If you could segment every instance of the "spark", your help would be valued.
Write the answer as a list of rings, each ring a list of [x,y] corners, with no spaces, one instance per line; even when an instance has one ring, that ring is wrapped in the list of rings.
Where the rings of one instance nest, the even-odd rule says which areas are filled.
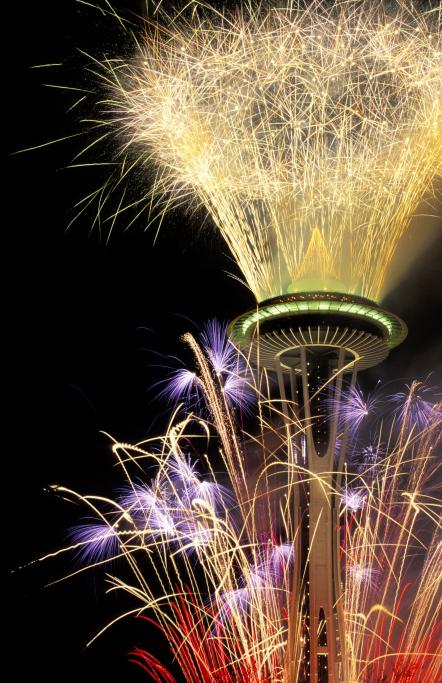
[[[227,405],[203,345],[192,342],[199,382],[211,412],[207,420],[189,413],[179,418],[176,412],[166,433],[135,445],[115,443],[113,449],[125,480],[115,503],[108,497],[81,496],[60,486],[55,489],[65,497],[72,498],[95,513],[92,525],[79,525],[70,538],[73,544],[57,552],[74,552],[83,562],[82,572],[106,564],[110,590],[126,591],[140,606],[125,613],[142,615],[163,630],[186,682],[218,680],[224,683],[290,683],[302,676],[309,636],[303,617],[305,585],[296,568],[302,546],[297,508],[308,480],[322,478],[306,469],[306,463],[294,455],[293,438],[302,441],[308,428],[293,420],[290,430],[279,430],[261,408],[279,415],[278,400],[274,406],[265,378],[256,388],[260,432],[254,436],[239,429],[240,416]],[[434,408],[432,420],[421,431],[408,427],[405,413],[402,426],[386,424],[380,415],[369,448],[371,456],[352,473],[349,464],[344,488],[329,491],[334,506],[341,504],[340,527],[341,582],[346,641],[340,672],[342,681],[401,680],[398,671],[412,671],[411,682],[437,683],[439,637],[437,615],[440,604],[440,573],[442,546],[439,539],[441,505],[434,479],[439,466],[435,454],[440,441],[441,414]],[[138,649],[133,657],[150,674],[170,681],[171,672],[151,653]],[[120,578],[116,567],[126,560],[132,571],[132,580]],[[254,441],[260,445],[260,461],[248,467]],[[218,481],[212,464],[223,461],[223,484]],[[147,459],[150,480],[139,473]],[[115,517],[107,522],[110,506]],[[375,462],[377,476],[369,476]],[[137,479],[130,478],[131,466]]]
[[[227,326],[211,319],[205,326],[199,335],[201,342],[201,349],[205,354],[227,402],[230,407],[237,406],[246,413],[250,412],[251,408],[256,402],[256,395],[253,389],[253,376],[250,368],[229,337],[227,331]],[[163,381],[165,385],[160,394],[173,403],[183,402],[185,409],[193,409],[199,413],[203,412],[204,407],[202,386],[194,370],[186,368],[180,368],[173,371],[167,380]]]
[[[399,419],[400,423],[406,422],[408,427],[414,426],[420,430],[426,427],[432,419],[437,418],[436,412],[440,411],[440,407],[435,404],[435,392],[433,388],[420,381],[414,381],[411,385],[407,385],[404,391],[398,392],[390,398],[390,402],[394,407],[394,412]]]
[[[130,484],[132,486],[126,488],[121,497],[121,502],[139,522],[141,528],[148,528],[151,535],[165,536],[171,538],[176,537],[176,526],[168,502],[155,487],[150,488],[145,485]]]
[[[357,584],[365,583],[372,587],[374,584],[376,577],[380,572],[372,567],[365,567],[361,565],[358,564],[354,565],[349,565],[348,570],[349,575],[352,581]]]
[[[155,22],[147,24],[144,36],[136,41],[136,54],[129,62],[104,60],[96,65],[107,93],[99,108],[108,112],[97,124],[105,136],[119,133],[121,168],[158,164],[151,197],[147,191],[144,204],[164,213],[174,202],[204,206],[226,242],[247,283],[259,301],[291,291],[326,290],[354,293],[379,301],[385,287],[385,278],[397,245],[442,164],[442,63],[440,13],[422,12],[398,1],[389,8],[383,3],[291,3],[285,8],[246,7],[233,15],[193,5],[172,19],[158,11]]]
[[[345,488],[342,493],[341,498],[342,504],[351,511],[355,512],[361,509],[366,499],[366,492],[357,489]]]
[[[81,562],[91,564],[98,562],[103,559],[112,557],[118,554],[119,540],[118,532],[116,528],[103,522],[98,522],[77,525],[71,528],[69,532],[69,536],[75,546],[76,554]]]
[[[333,397],[327,400],[326,404],[332,417],[337,414],[341,429],[349,428],[351,434],[354,436],[363,422],[367,420],[379,406],[379,399],[372,395],[364,396],[363,392],[356,386],[350,386],[344,390],[343,395],[337,399]]]
[[[214,370],[218,373],[230,373],[234,371],[241,362],[241,358],[238,354],[237,350],[229,338],[226,324],[220,324],[216,319],[208,321],[200,335],[203,348],[205,349],[212,363]]]
[[[191,406],[198,397],[199,390],[196,373],[186,368],[179,368],[171,373],[171,375],[166,382],[166,385],[160,395],[166,397],[171,403],[177,403],[183,400],[187,406]]]

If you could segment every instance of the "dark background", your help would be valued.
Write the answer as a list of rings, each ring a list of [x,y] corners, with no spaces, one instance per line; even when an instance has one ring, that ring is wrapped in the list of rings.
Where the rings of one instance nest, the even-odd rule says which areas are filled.
[[[3,456],[6,466],[4,489],[6,496],[3,521],[7,597],[12,607],[4,622],[11,637],[5,661],[12,671],[5,680],[86,681],[141,681],[147,679],[126,655],[135,644],[161,654],[165,646],[140,622],[130,618],[112,628],[90,648],[84,649],[85,642],[107,621],[133,605],[123,597],[104,596],[104,575],[98,570],[48,588],[43,587],[73,569],[69,558],[32,563],[33,559],[64,545],[66,529],[79,520],[80,509],[44,491],[49,484],[58,483],[82,492],[108,495],[120,482],[103,429],[122,441],[133,442],[161,432],[166,421],[165,405],[154,400],[159,389],[151,388],[165,373],[158,365],[173,365],[167,354],[184,356],[178,335],[213,316],[228,320],[254,304],[250,293],[225,273],[238,273],[215,231],[181,212],[173,212],[165,222],[154,246],[153,235],[138,224],[125,233],[119,225],[108,244],[96,231],[90,234],[91,216],[79,220],[66,234],[65,229],[73,215],[72,206],[97,185],[97,171],[66,169],[82,142],[75,139],[23,154],[13,152],[78,132],[80,113],[65,113],[74,100],[71,94],[42,86],[46,83],[90,85],[78,47],[95,55],[123,53],[130,48],[113,21],[104,19],[98,11],[70,0],[59,2],[14,4],[4,31],[9,43],[3,77],[9,76],[3,113],[12,115],[4,131],[8,154],[7,186],[4,234],[3,268],[9,272],[4,287],[3,337],[8,342],[3,361],[12,381],[4,387],[4,403],[10,407],[3,432],[6,436]],[[407,339],[388,361],[365,375],[363,382],[370,389],[380,376],[385,382],[434,374],[432,381],[440,380],[442,348],[440,270],[442,243],[440,238],[415,263],[385,302],[385,306],[405,319],[411,329]],[[113,5],[142,12],[142,2],[126,0]],[[30,69],[32,65],[63,61],[62,69]]]

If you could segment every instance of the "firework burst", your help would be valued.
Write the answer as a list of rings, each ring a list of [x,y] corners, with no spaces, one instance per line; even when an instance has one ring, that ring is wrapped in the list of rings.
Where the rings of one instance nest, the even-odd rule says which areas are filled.
[[[307,6],[292,2],[285,8],[247,9],[230,16],[192,4],[190,19],[185,21],[186,11],[173,21],[163,16],[164,23],[147,24],[132,61],[106,60],[96,66],[108,93],[99,110],[104,111],[99,138],[119,132],[121,172],[112,185],[120,186],[131,169],[158,166],[153,191],[160,214],[172,204],[188,202],[205,207],[229,247],[247,283],[259,301],[291,291],[328,290],[359,294],[377,301],[383,290],[386,272],[399,241],[439,168],[442,155],[442,55],[440,10],[424,14],[399,1],[388,7],[383,3],[340,2],[335,4],[314,2]],[[151,196],[135,202],[140,213],[153,207]]]
[[[259,384],[255,388],[261,429],[251,435],[239,430],[237,412],[232,410],[209,367],[210,358],[191,336],[185,335],[200,368],[198,376],[211,417],[205,419],[189,414],[171,424],[166,434],[132,446],[115,442],[112,448],[126,480],[115,502],[101,497],[81,496],[59,487],[63,496],[70,495],[94,513],[94,520],[71,531],[69,549],[89,568],[117,559],[128,562],[133,581],[119,579],[116,561],[108,571],[109,589],[129,592],[136,604],[127,614],[141,616],[165,633],[184,680],[229,683],[290,683],[304,680],[308,628],[303,607],[307,589],[298,570],[302,550],[299,502],[314,475],[296,454],[292,434],[303,434],[309,427],[294,419],[288,432],[279,428],[279,400],[273,401]],[[440,636],[437,613],[440,608],[440,502],[436,485],[441,420],[439,410],[433,410],[424,430],[408,429],[406,414],[400,422],[393,408],[389,417],[384,412],[375,443],[388,443],[379,452],[374,476],[371,462],[345,474],[344,489],[329,491],[340,507],[340,540],[342,597],[346,639],[340,678],[347,683],[386,680],[437,683],[441,669]],[[138,649],[132,655],[154,680],[172,683],[173,675],[152,653]],[[149,483],[139,478],[140,466],[156,473]],[[215,475],[215,463],[225,471],[222,484]],[[250,456],[258,444],[261,455],[258,465]],[[137,478],[129,474],[133,467]]]

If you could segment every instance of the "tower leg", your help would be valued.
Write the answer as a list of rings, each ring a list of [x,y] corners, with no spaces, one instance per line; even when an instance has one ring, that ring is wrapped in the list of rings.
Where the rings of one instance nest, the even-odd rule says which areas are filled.
[[[301,348],[299,371],[305,426],[305,439],[306,467],[309,471],[307,491],[303,505],[305,513],[302,517],[303,531],[298,549],[302,558],[301,574],[304,578],[305,601],[303,610],[306,624],[306,674],[302,680],[318,683],[343,683],[341,657],[345,645],[344,622],[341,600],[341,582],[339,556],[338,501],[336,486],[339,477],[336,472],[336,442],[339,416],[337,406],[333,414],[327,415],[324,393],[333,396],[338,407],[342,388],[342,368],[344,364],[345,352],[341,350],[333,356],[322,350]],[[324,383],[328,388],[320,394]]]
[[[320,479],[313,478],[310,485],[309,521],[308,576],[308,596],[310,631],[309,643],[310,647],[310,681],[317,683],[339,683],[338,672],[338,650],[340,639],[340,630],[336,611],[335,574],[339,569],[334,562],[334,545],[336,533],[333,497],[326,483],[330,484],[330,476],[325,473],[317,473]]]

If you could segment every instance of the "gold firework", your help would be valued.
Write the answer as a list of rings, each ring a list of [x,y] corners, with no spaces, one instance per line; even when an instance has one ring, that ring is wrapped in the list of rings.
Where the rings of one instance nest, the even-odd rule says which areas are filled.
[[[419,13],[399,1],[391,12],[379,3],[336,2],[331,8],[316,2],[306,9],[294,4],[282,9],[246,10],[231,16],[215,13],[201,18],[195,5],[190,20],[180,17],[166,26],[149,25],[132,61],[104,61],[100,68],[109,92],[106,108],[122,137],[123,176],[128,168],[154,160],[159,168],[153,191],[162,209],[172,202],[192,201],[206,208],[236,259],[247,283],[259,301],[291,291],[330,290],[359,294],[378,301],[382,293],[385,275],[399,241],[437,172],[442,159],[442,75],[441,10]]]

